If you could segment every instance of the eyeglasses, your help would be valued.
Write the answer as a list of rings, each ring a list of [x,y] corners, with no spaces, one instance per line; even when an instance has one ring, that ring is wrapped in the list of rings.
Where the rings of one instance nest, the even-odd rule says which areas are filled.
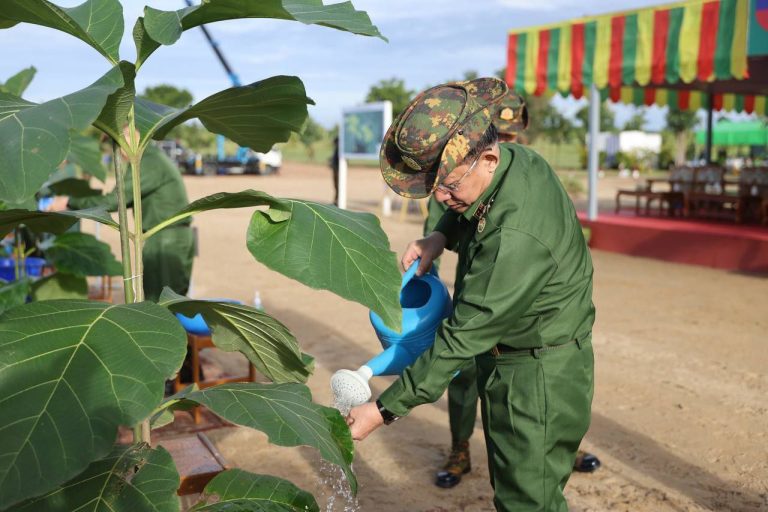
[[[437,185],[436,190],[441,192],[450,194],[454,193],[458,191],[463,181],[473,170],[476,165],[480,159],[479,155],[470,166],[466,172],[457,180],[448,184],[444,184],[442,183]]]

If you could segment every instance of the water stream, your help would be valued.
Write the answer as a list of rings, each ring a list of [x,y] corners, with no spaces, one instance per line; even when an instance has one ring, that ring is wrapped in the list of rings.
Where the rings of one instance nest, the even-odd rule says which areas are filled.
[[[357,499],[352,492],[342,468],[323,459],[320,460],[319,485],[322,490],[322,495],[326,500],[325,512],[360,512],[360,507]],[[335,402],[332,406],[340,411],[343,417],[346,417],[351,407],[347,404]]]

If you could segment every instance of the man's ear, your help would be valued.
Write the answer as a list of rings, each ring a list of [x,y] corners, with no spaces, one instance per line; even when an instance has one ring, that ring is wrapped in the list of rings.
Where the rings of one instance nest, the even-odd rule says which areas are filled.
[[[499,156],[498,145],[495,146],[482,154],[483,163],[488,165],[491,170],[495,169],[499,162]]]

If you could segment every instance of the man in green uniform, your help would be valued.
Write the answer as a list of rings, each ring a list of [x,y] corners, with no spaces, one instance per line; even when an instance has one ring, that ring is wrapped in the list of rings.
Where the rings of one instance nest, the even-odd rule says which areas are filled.
[[[451,449],[445,464],[436,474],[435,483],[440,488],[450,488],[459,484],[463,475],[471,471],[471,459],[469,445],[469,440],[474,430],[479,397],[476,382],[477,371],[473,358],[461,370],[457,376],[452,379],[448,387],[448,406],[451,437]],[[498,132],[499,143],[511,143],[516,141],[518,134],[527,128],[529,120],[525,100],[510,90],[501,100],[493,106],[492,121]],[[428,204],[428,215],[424,227],[424,237],[429,236],[448,207],[444,203],[440,202],[432,194]],[[574,465],[574,470],[582,472],[592,472],[600,466],[600,461],[595,455],[579,450]]]
[[[439,399],[455,373],[474,358],[477,366],[477,379],[495,507],[501,511],[567,511],[563,490],[571,472],[578,446],[588,427],[593,387],[591,331],[594,320],[591,259],[573,206],[556,175],[542,158],[522,145],[498,143],[490,109],[508,90],[502,81],[490,78],[433,87],[418,96],[390,127],[381,150],[382,175],[391,188],[403,196],[418,198],[433,194],[450,208],[429,236],[411,243],[401,259],[405,267],[420,257],[419,275],[424,273],[445,248],[459,252],[453,314],[439,327],[434,344],[375,401],[353,408],[347,419],[354,439],[361,440],[377,428],[407,414],[415,406]]]
[[[187,293],[191,276],[194,251],[193,234],[190,226],[191,220],[188,218],[172,226],[164,229],[154,235],[145,243],[143,251],[143,263],[144,267],[143,282],[145,298],[157,302],[164,286],[168,286],[176,292],[183,295]],[[187,195],[180,172],[174,163],[157,147],[149,145],[142,158],[141,170],[142,227],[145,232],[158,224],[189,204]],[[69,199],[69,209],[82,209],[105,205],[109,211],[117,211],[117,188],[102,196],[93,196]],[[133,189],[130,169],[126,174],[125,187],[126,201],[129,208],[133,206]]]

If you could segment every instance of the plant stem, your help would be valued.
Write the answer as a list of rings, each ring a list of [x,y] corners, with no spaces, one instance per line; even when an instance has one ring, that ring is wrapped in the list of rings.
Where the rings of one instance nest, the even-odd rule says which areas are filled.
[[[112,141],[114,171],[115,170],[118,203],[118,220],[119,224],[121,253],[123,272],[124,291],[125,303],[129,304],[133,302],[135,297],[134,288],[134,279],[132,276],[129,233],[127,220],[128,220],[124,186],[125,170],[122,165],[120,151],[115,140]]]
[[[128,117],[128,143],[130,150],[129,156],[132,168],[134,233],[135,280],[134,287],[135,293],[133,302],[144,302],[143,275],[143,245],[144,241],[142,211],[141,168],[141,161],[144,151],[141,147],[135,124],[134,112],[132,108]],[[134,429],[134,439],[142,442],[151,443],[151,436],[150,421],[148,416],[137,426],[138,432]],[[136,433],[139,436],[137,440]]]
[[[134,228],[134,248],[136,284],[135,289],[136,290],[134,302],[142,302],[144,299],[143,280],[143,245],[144,241],[142,216],[141,177],[141,161],[143,154],[143,149],[140,149],[140,142],[137,137],[138,133],[135,127],[134,114],[132,109],[129,115],[129,123],[128,142],[131,148],[130,158],[132,170],[133,198]]]

